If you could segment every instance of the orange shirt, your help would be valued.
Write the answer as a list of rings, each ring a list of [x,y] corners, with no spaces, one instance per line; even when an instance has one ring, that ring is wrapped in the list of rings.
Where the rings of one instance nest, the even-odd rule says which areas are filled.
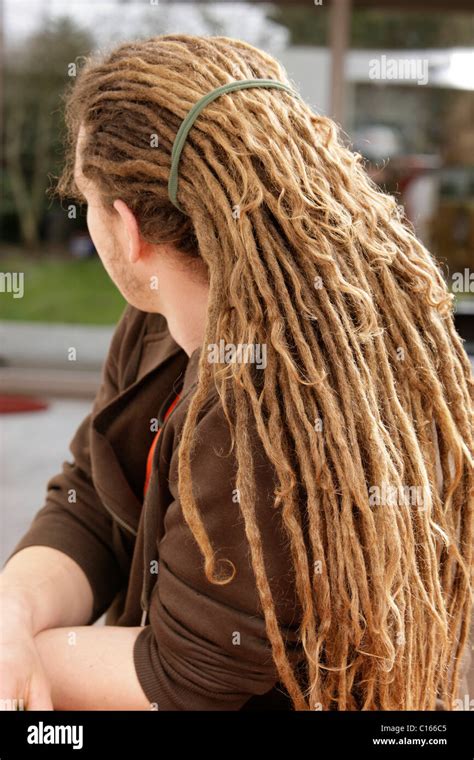
[[[160,427],[157,432],[149,450],[148,457],[147,456],[146,475],[144,489],[144,496],[146,495],[149,485],[151,475],[152,463],[154,453],[159,436],[161,432],[162,427]],[[166,420],[178,401],[180,397],[180,393],[178,393],[173,400],[165,413],[164,420]]]

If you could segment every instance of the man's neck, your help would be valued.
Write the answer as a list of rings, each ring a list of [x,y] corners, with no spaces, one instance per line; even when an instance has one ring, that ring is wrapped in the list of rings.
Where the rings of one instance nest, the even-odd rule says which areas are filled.
[[[208,292],[209,288],[205,285],[197,285],[192,288],[187,283],[184,292],[176,293],[173,297],[168,298],[162,312],[167,320],[168,328],[173,338],[189,356],[199,347],[202,347],[205,331],[207,315]]]

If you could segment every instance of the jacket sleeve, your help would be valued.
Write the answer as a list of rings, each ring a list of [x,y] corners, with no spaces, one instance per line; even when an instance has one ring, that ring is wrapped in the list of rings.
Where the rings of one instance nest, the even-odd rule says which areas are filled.
[[[192,475],[197,504],[217,556],[232,560],[237,570],[234,580],[226,585],[215,585],[207,582],[199,549],[182,515],[177,488],[177,448],[173,454],[170,466],[170,490],[175,500],[167,507],[164,536],[159,543],[159,563],[158,576],[150,596],[149,623],[140,633],[134,646],[134,663],[143,691],[155,709],[179,711],[199,710],[238,711],[251,696],[264,694],[275,686],[279,680],[260,604],[243,521],[235,495],[236,456],[227,456],[230,438],[226,433],[223,412],[213,405],[197,425],[198,442],[192,457]],[[262,460],[256,472],[257,496],[256,511],[262,538],[267,574],[276,603],[276,610],[283,636],[289,646],[295,645],[297,612],[290,566],[290,553],[282,534],[278,514],[273,508],[273,482],[269,463]]]
[[[102,504],[95,490],[92,479],[89,439],[92,417],[118,393],[117,380],[117,358],[130,315],[130,307],[126,306],[114,333],[106,360],[103,366],[101,382],[90,413],[79,426],[69,446],[74,461],[62,463],[62,471],[48,481],[44,506],[38,511],[25,535],[21,538],[6,561],[23,548],[40,545],[57,549],[71,557],[82,569],[88,578],[93,594],[93,611],[89,625],[104,613],[124,582],[123,574],[112,548],[114,526],[110,516]]]

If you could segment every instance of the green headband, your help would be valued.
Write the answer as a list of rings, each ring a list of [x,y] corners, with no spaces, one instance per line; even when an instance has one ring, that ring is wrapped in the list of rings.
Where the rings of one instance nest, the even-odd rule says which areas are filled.
[[[178,175],[178,167],[181,153],[185,143],[188,134],[195,120],[203,108],[221,95],[234,90],[256,87],[269,87],[283,89],[300,98],[299,93],[283,83],[269,79],[251,79],[249,80],[240,80],[228,83],[215,89],[203,97],[192,107],[183,121],[176,135],[173,146],[171,156],[171,166],[168,184],[168,190],[169,198],[175,207],[183,213],[187,213],[180,206],[177,201]]]

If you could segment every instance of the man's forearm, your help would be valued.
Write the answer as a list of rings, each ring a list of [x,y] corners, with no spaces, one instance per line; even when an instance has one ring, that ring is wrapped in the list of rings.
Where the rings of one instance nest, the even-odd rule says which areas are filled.
[[[24,620],[24,624],[34,635],[46,629],[62,626],[86,624],[90,619],[93,607],[93,594],[88,579],[77,563],[64,553],[49,547],[36,546],[23,549],[15,554],[6,564],[0,574],[0,611],[2,615],[10,613]]]
[[[160,709],[149,703],[143,692],[137,677],[133,659],[133,648],[137,637],[142,629],[138,627],[121,627],[115,626],[87,627],[70,627],[46,630],[35,637],[37,648],[50,685],[53,705],[55,710],[143,710]]]

